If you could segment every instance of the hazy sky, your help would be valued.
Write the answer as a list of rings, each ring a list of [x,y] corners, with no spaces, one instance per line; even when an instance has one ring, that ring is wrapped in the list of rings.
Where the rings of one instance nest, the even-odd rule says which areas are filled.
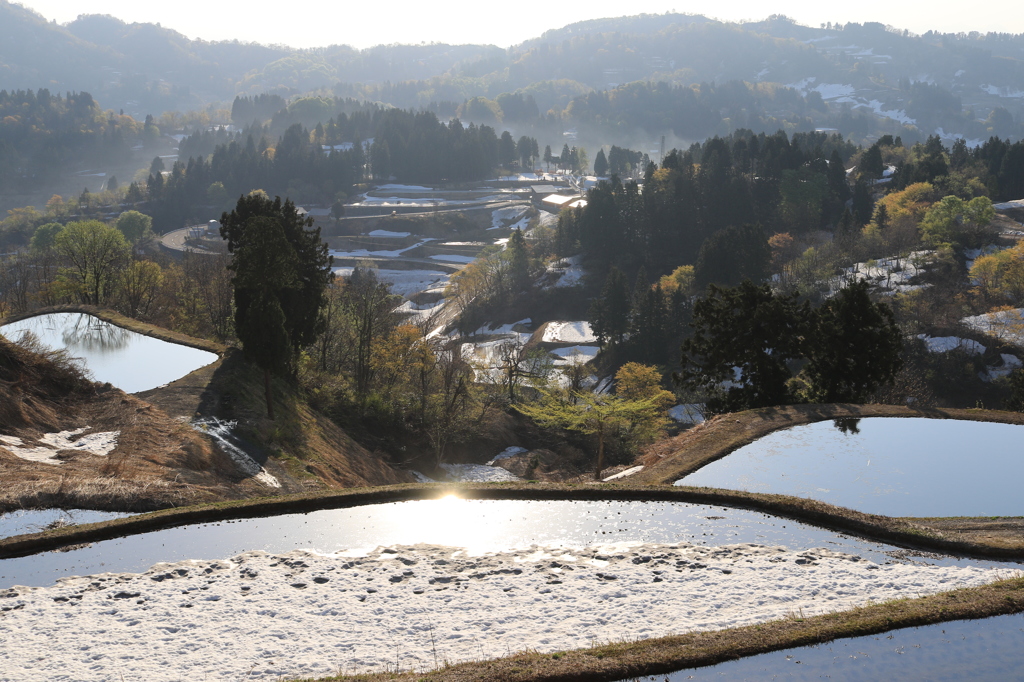
[[[210,40],[231,39],[305,47],[345,44],[361,47],[391,43],[447,42],[452,43],[490,43],[505,47],[576,21],[627,14],[677,12],[699,14],[730,21],[762,19],[773,13],[785,14],[804,24],[877,21],[920,33],[932,29],[947,32],[992,31],[1024,33],[1024,13],[1019,0],[993,0],[978,5],[942,0],[925,4],[872,0],[836,5],[819,0],[782,0],[772,3],[744,0],[728,2],[660,0],[567,2],[481,3],[398,0],[379,2],[276,2],[248,3],[202,0],[177,0],[172,3],[131,0],[24,0],[22,4],[61,24],[72,20],[79,14],[108,13],[128,22],[158,22],[190,37]]]

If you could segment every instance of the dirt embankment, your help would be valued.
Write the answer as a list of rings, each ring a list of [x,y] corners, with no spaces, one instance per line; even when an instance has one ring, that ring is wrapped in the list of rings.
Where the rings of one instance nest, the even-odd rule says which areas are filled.
[[[109,386],[90,382],[61,356],[37,347],[34,352],[0,338],[0,489],[0,509],[56,507],[141,511],[221,500],[405,482],[410,478],[359,446],[331,421],[313,411],[286,381],[275,382],[277,421],[266,420],[263,402],[262,375],[244,361],[237,350],[170,332],[96,309],[77,308],[140,333],[220,353],[219,360],[162,388],[131,395]],[[198,417],[234,422],[239,445],[281,484],[274,488],[246,473],[213,439],[193,429],[188,421]],[[78,447],[77,438],[104,434],[112,449]]]

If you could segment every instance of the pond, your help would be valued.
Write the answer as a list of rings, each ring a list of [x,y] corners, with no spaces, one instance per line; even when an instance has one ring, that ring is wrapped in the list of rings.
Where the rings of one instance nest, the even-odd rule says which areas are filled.
[[[632,678],[628,682],[670,682],[718,680],[740,681],[781,680],[848,680],[853,681],[890,679],[944,681],[1000,682],[1019,678],[1021,673],[1021,653],[1024,649],[1024,615],[1020,613],[977,620],[948,622],[923,627],[909,628],[868,636],[841,639],[818,645],[786,649],[705,667],[681,670],[671,674]]]
[[[166,680],[214,678],[277,679],[396,668],[426,670],[451,662],[492,658],[523,649],[548,651],[589,646],[601,642],[738,626],[804,613],[808,615],[990,582],[1019,570],[1019,565],[924,556],[756,512],[682,503],[461,500],[446,498],[374,505],[180,527],[101,542],[79,548],[0,561],[0,640],[20,642],[19,647],[0,648],[0,669],[18,671],[15,680],[52,679],[103,680],[123,674],[126,679]],[[37,654],[59,636],[77,645]]]
[[[55,349],[65,348],[72,356],[82,358],[87,369],[97,382],[107,382],[128,393],[134,393],[162,386],[216,360],[218,355],[210,352],[158,339],[127,330],[85,313],[53,313],[40,315],[3,325],[0,332],[10,340],[17,341],[24,332],[31,332],[46,346]]]
[[[970,421],[916,418],[867,418],[819,422],[774,432],[677,481],[676,485],[701,486],[790,495],[811,498],[864,512],[892,516],[1024,516],[1024,499],[1020,494],[1020,481],[1024,479],[1024,426]]]

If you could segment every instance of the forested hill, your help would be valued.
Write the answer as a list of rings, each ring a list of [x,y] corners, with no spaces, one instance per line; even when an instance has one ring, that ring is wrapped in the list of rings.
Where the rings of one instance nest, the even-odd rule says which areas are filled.
[[[507,49],[481,45],[388,45],[359,50],[344,45],[302,50],[248,43],[196,41],[156,24],[129,24],[107,15],[85,15],[63,27],[6,0],[0,0],[0,88],[89,92],[106,108],[142,119],[148,114],[202,109],[212,104],[225,110],[235,98],[268,94],[290,100],[311,93],[432,111],[444,120],[457,115],[464,121],[512,128],[516,133],[542,137],[579,127],[583,144],[650,145],[659,135],[676,135],[670,146],[743,128],[766,131],[832,128],[861,143],[889,133],[919,142],[936,133],[948,143],[960,136],[977,145],[992,135],[1017,139],[1024,135],[1024,35],[911,33],[877,23],[805,27],[779,15],[756,23],[737,24],[678,14],[644,15],[586,21],[541,33],[539,37]],[[695,113],[677,121],[680,102]]]

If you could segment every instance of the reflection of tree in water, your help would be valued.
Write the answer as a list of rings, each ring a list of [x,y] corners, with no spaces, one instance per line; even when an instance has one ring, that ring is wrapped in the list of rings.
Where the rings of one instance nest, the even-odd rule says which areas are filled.
[[[860,433],[859,424],[860,418],[838,418],[834,420],[834,426],[841,432],[847,435]]]
[[[76,348],[85,352],[102,353],[124,349],[130,342],[131,331],[106,322],[87,314],[80,314],[76,317],[70,318],[61,333],[63,342],[67,348]]]

